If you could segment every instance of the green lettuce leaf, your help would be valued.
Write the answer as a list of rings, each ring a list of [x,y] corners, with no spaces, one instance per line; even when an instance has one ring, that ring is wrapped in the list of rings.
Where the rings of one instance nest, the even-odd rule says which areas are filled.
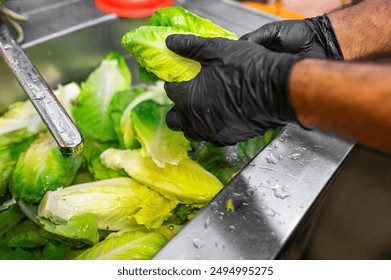
[[[20,210],[18,205],[14,204],[15,205],[12,205],[7,209],[0,212],[0,237],[5,234],[20,222],[25,216],[21,210]]]
[[[145,156],[151,156],[155,163],[160,167],[164,167],[166,163],[177,165],[182,159],[188,158],[188,152],[190,149],[190,142],[184,137],[183,132],[173,131],[167,127],[165,119],[167,112],[173,107],[170,105],[162,106],[151,100],[149,100],[140,104],[132,110],[131,116],[134,124],[134,128],[138,139],[142,146],[142,154]]]
[[[173,82],[187,81],[192,79],[200,72],[201,68],[200,63],[180,56],[171,51],[166,47],[165,40],[171,34],[192,34],[176,28],[163,26],[142,26],[137,29],[131,31],[125,34],[122,40],[122,45],[128,49],[129,53],[137,58],[138,64],[164,81]]]
[[[188,11],[182,7],[178,6],[172,6],[174,7],[162,8],[157,10],[150,19],[150,25],[155,26],[170,26],[186,32],[190,32],[198,35],[204,37],[222,37],[235,40],[239,38],[233,33],[215,24],[208,19],[200,17],[197,15]]]
[[[109,149],[102,153],[101,158],[103,164],[110,168],[117,169],[123,169],[134,179],[146,185],[160,193],[169,199],[178,200],[183,203],[188,204],[205,204],[219,192],[223,186],[219,180],[196,162],[188,158],[183,159],[176,165],[166,164],[164,168],[157,166],[151,157],[143,156],[140,150],[127,150]]]
[[[166,46],[165,41],[168,36],[172,34],[192,34],[203,37],[222,37],[234,40],[239,39],[236,35],[211,22],[210,20],[200,17],[188,11],[181,7],[176,6],[166,8],[158,9],[150,19],[150,25],[146,26],[142,26],[137,29],[132,30],[125,34],[122,39],[122,45],[127,48],[130,54],[136,57],[139,64],[140,78],[149,81],[156,80],[156,77],[169,82],[178,82],[191,80],[199,73],[201,66],[198,62],[184,58],[170,51]]]
[[[134,88],[125,92],[120,92],[115,95],[110,105],[109,110],[113,122],[114,128],[118,136],[121,148],[134,149],[139,148],[140,144],[137,138],[132,116],[133,109],[139,104],[147,100],[152,100],[157,103],[162,105],[173,104],[166,95],[164,89],[164,83],[160,81],[152,85],[148,86]]]
[[[69,246],[65,244],[58,242],[57,242],[50,241],[45,244],[43,251],[43,255],[46,261],[47,260],[68,260],[73,259],[82,252],[80,251],[82,250],[75,250]]]
[[[0,260],[36,260],[40,258],[38,257],[37,259],[36,254],[33,253],[33,252],[19,248],[13,248],[9,247],[7,243],[5,242],[0,241]]]
[[[91,73],[86,82],[82,83],[80,96],[73,108],[73,116],[77,125],[85,136],[98,139],[102,141],[113,141],[117,139],[110,116],[107,111],[113,96],[116,92],[126,90],[130,88],[131,80],[130,72],[126,64],[124,59],[121,55],[112,53],[107,56],[101,63],[99,67],[95,71]]]
[[[108,111],[112,120],[115,132],[121,148],[125,148],[134,149],[140,147],[140,143],[137,141],[132,121],[129,116],[129,112],[125,112],[129,104],[140,96],[147,91],[147,88],[137,87],[139,88],[133,88],[125,91],[117,92],[113,97],[108,109]]]
[[[19,157],[22,153],[26,151],[33,141],[33,134],[24,133],[25,139],[19,138],[20,142],[16,142],[0,147],[0,197],[2,197],[5,193],[9,184],[13,171],[17,163]]]
[[[31,220],[27,219],[18,224],[11,230],[7,233],[4,239],[10,247],[29,248],[44,246],[54,235],[38,226]]]
[[[62,237],[61,240],[66,243],[76,247],[80,247],[84,246],[81,243],[92,245],[98,243],[100,236],[98,230],[98,226],[96,216],[87,212],[86,214],[82,214],[71,217],[66,223],[56,224],[44,219],[39,220],[40,225],[47,231]]]
[[[132,232],[126,232],[121,235],[106,239],[102,241],[80,254],[76,259],[83,260],[149,260],[166,244],[167,240],[163,235],[158,233]]]
[[[98,180],[102,180],[112,178],[123,177],[127,177],[126,173],[122,171],[114,170],[108,168],[101,163],[100,156],[102,152],[111,147],[117,147],[119,143],[115,142],[103,142],[97,139],[90,138],[84,137],[84,143],[82,155],[86,160],[87,165],[89,173],[93,176],[93,179]]]

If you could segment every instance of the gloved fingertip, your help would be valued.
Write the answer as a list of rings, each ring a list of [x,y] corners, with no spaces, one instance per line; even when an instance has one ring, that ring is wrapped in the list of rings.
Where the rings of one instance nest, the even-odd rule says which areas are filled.
[[[195,36],[191,34],[170,34],[166,39],[166,45],[168,49],[180,55],[185,51],[186,51],[188,47],[192,45],[192,41],[194,41]]]
[[[164,88],[168,98],[172,101],[177,105],[179,105],[176,103],[181,102],[181,101],[186,94],[190,82],[170,83],[166,82],[164,86]]]
[[[180,131],[182,130],[182,126],[180,116],[175,106],[172,109],[167,112],[166,119],[166,123],[168,127],[169,128],[174,131]]]
[[[239,39],[240,40],[244,41],[248,41],[250,36],[248,32],[247,34],[242,35]]]
[[[171,50],[171,49],[175,47],[176,43],[177,39],[178,41],[178,35],[180,34],[171,34],[168,36],[167,37],[165,41],[167,48]]]

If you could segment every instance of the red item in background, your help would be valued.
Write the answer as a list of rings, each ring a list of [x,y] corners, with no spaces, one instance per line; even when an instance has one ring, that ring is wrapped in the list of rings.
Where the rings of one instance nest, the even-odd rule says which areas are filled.
[[[102,11],[106,13],[116,14],[120,17],[134,18],[147,17],[152,15],[157,9],[174,5],[174,0],[95,0],[96,7]]]

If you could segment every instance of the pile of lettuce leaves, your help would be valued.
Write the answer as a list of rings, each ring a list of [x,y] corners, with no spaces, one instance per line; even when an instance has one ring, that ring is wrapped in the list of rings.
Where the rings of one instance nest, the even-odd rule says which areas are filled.
[[[150,259],[262,149],[278,131],[269,132],[262,137],[253,139],[228,147],[216,147],[207,142],[190,143],[182,133],[169,130],[165,122],[166,113],[173,105],[166,95],[163,86],[165,81],[180,81],[189,79],[198,69],[192,61],[186,62],[163,47],[165,38],[169,33],[188,32],[208,37],[219,36],[235,39],[235,35],[210,22],[191,13],[180,7],[172,7],[159,10],[151,17],[150,25],[131,31],[124,36],[123,43],[139,61],[141,78],[148,81],[143,84],[133,85],[130,71],[123,56],[116,53],[109,53],[81,84],[73,83],[60,86],[54,91],[57,97],[82,132],[84,139],[84,148],[81,155],[64,159],[33,106],[27,101],[14,102],[0,117],[0,259],[134,259]]]

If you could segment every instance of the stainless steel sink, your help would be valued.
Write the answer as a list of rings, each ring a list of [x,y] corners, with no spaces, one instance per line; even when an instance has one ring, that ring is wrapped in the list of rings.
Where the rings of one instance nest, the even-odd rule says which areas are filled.
[[[155,259],[237,259],[316,258],[315,254],[311,254],[308,245],[309,236],[318,236],[307,230],[312,224],[318,220],[317,213],[331,213],[328,201],[339,194],[330,182],[339,182],[346,172],[350,177],[352,170],[348,168],[352,160],[342,164],[354,145],[350,141],[315,131],[307,131],[295,125],[288,125],[276,139],[258,154],[195,218],[156,255]],[[43,76],[52,87],[72,81],[83,81],[90,72],[111,51],[119,52],[128,58],[128,63],[132,72],[134,85],[139,82],[136,61],[128,56],[127,52],[120,44],[122,36],[129,30],[148,23],[148,19],[120,19],[113,15],[107,15],[95,9],[93,0],[37,0],[28,2],[24,1],[11,1],[10,5],[29,15],[30,21],[24,25],[26,39],[23,45],[27,53]],[[240,35],[278,18],[246,7],[237,2],[226,0],[216,1],[194,0],[192,1],[177,1],[178,4]],[[4,63],[0,61],[0,111],[4,110],[10,103],[26,98],[16,81]],[[229,199],[233,202],[235,211],[227,211],[226,204]],[[363,206],[365,213],[370,212],[369,206]],[[344,188],[345,195],[349,195],[349,189]],[[269,162],[271,157],[277,160],[273,163]],[[351,219],[361,219],[358,214]],[[324,196],[326,188],[331,190]],[[318,207],[314,207],[325,197]]]

